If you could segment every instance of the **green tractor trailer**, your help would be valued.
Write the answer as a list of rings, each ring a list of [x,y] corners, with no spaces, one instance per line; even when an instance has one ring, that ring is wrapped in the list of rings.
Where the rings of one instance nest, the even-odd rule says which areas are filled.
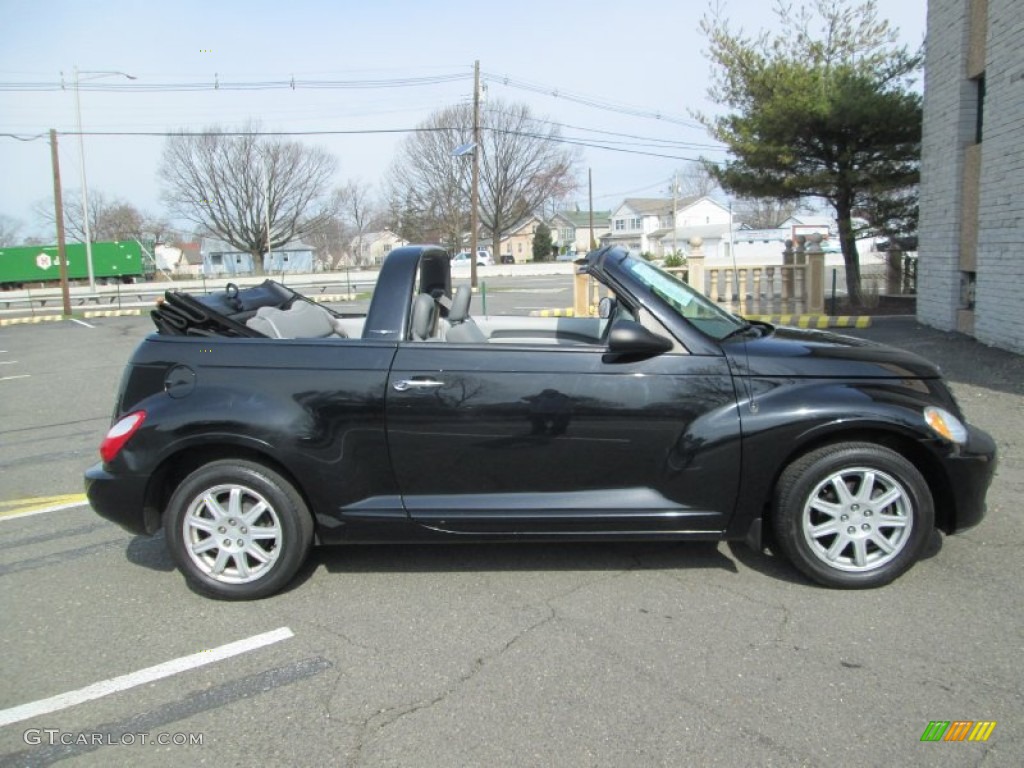
[[[0,289],[8,290],[26,287],[36,287],[59,284],[60,276],[58,249],[56,245],[24,246],[0,248]],[[130,283],[152,275],[153,269],[152,261],[139,241],[96,242],[92,244],[92,261],[94,278],[98,284],[117,282]],[[88,281],[88,270],[86,248],[83,243],[68,243],[66,247],[69,281],[76,283]]]

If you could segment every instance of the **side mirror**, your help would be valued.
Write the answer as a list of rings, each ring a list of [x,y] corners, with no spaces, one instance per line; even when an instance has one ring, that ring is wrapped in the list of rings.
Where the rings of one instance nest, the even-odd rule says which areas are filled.
[[[658,355],[673,349],[673,342],[663,336],[653,333],[638,323],[631,321],[622,321],[615,324],[609,335],[608,344],[608,352],[617,356],[625,356],[646,357]]]
[[[616,304],[616,300],[608,295],[600,299],[598,307],[598,314],[601,319],[607,319],[611,317],[614,311]]]

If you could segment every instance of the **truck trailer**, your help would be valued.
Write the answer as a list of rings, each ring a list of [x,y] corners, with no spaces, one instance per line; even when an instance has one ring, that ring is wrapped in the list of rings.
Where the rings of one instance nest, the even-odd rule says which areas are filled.
[[[60,271],[57,245],[32,245],[0,248],[0,288],[6,290],[60,283]],[[93,275],[98,283],[115,282],[132,283],[153,271],[151,261],[147,256],[142,244],[134,240],[96,242],[92,244]],[[88,269],[85,243],[68,243],[66,247],[69,280],[75,282],[88,280]]]

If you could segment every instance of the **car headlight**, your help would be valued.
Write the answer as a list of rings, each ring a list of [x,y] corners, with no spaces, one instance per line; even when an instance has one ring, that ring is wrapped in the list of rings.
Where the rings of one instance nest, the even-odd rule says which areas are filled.
[[[924,420],[931,430],[945,439],[960,445],[966,444],[968,437],[967,429],[964,424],[950,412],[938,407],[929,406],[923,409]]]

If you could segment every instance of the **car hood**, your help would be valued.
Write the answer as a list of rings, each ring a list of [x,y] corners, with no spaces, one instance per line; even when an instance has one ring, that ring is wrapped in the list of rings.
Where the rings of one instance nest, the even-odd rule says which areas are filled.
[[[932,379],[942,377],[938,367],[923,357],[890,346],[829,332],[758,325],[762,337],[754,337],[752,333],[730,339],[723,344],[723,349],[733,364],[733,370],[741,375],[795,377]]]

